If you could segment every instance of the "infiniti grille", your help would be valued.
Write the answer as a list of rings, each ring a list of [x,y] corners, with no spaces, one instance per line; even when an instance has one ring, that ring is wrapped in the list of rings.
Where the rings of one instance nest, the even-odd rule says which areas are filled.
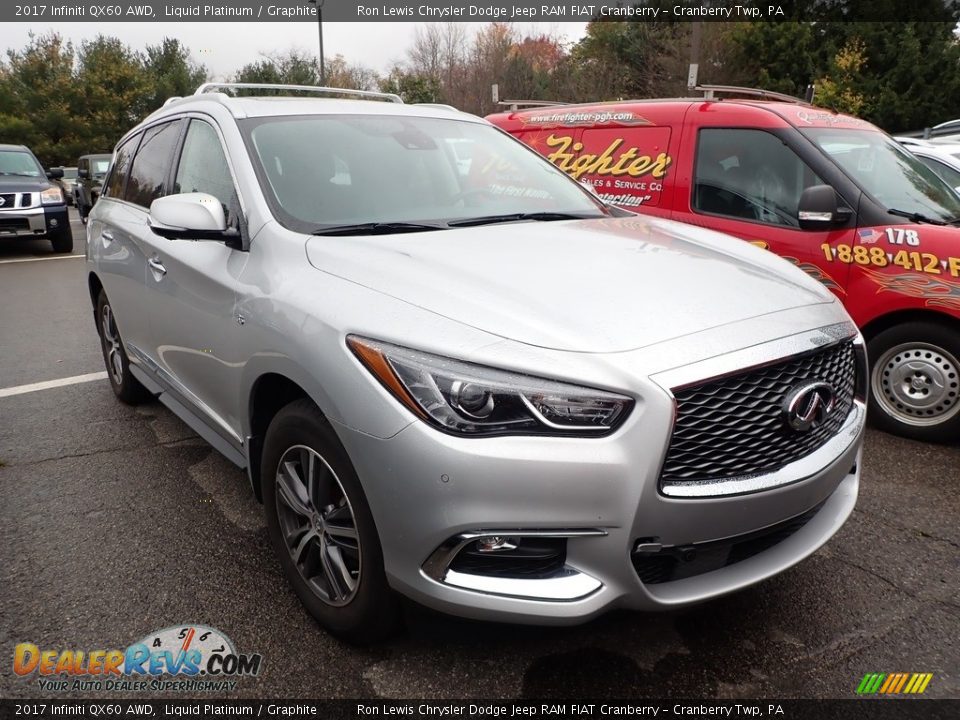
[[[813,452],[837,433],[852,407],[856,385],[857,363],[853,343],[849,341],[781,361],[674,391],[676,403],[676,420],[666,460],[661,473],[661,481],[684,482],[724,479],[771,473]],[[796,431],[784,421],[784,404],[790,393],[805,382],[825,382],[835,391],[836,407],[825,421],[807,431]]]

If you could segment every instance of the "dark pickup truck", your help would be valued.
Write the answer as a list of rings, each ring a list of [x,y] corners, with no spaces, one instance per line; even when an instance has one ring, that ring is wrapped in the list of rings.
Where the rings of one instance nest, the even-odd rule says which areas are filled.
[[[9,238],[46,237],[51,241],[54,252],[67,253],[73,250],[73,240],[65,197],[60,187],[51,181],[62,176],[62,169],[45,170],[27,147],[20,145],[0,145],[0,239]]]

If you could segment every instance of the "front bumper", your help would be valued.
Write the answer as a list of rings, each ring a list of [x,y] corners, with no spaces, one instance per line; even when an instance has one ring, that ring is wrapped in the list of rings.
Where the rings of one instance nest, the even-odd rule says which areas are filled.
[[[386,441],[337,425],[338,432],[357,468],[379,531],[390,586],[410,598],[441,611],[474,618],[538,624],[574,624],[616,607],[651,611],[692,604],[743,588],[779,573],[811,554],[835,533],[851,513],[858,495],[860,458],[866,407],[858,401],[823,457],[795,464],[796,481],[759,492],[725,497],[668,498],[657,490],[661,452],[652,451],[666,444],[669,413],[649,404],[640,417],[607,439],[514,438],[466,439],[442,434],[417,421]],[[691,577],[657,584],[642,583],[631,559],[639,541],[652,539],[666,547],[683,547],[751,534],[816,509],[801,527],[777,544],[739,562]],[[469,577],[450,569],[444,554],[458,541],[491,536],[522,536],[526,533],[567,536],[564,570],[547,579]]]
[[[7,237],[43,237],[56,232],[69,224],[68,206],[64,205],[48,205],[22,209],[0,210],[0,239]]]

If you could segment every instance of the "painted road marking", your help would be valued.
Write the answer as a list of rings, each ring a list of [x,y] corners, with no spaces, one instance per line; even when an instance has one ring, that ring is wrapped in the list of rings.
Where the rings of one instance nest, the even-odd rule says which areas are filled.
[[[6,388],[0,388],[0,398],[12,396],[59,387],[107,379],[107,372],[102,372],[94,373],[23,385]]]
[[[22,258],[20,259],[0,260],[0,264],[20,263],[27,262],[58,260],[74,258],[85,258],[85,255],[77,254],[71,254],[67,255],[60,255],[48,257]]]

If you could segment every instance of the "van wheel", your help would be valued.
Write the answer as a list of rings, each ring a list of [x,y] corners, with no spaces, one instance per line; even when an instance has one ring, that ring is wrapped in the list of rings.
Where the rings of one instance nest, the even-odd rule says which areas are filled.
[[[116,396],[126,404],[135,405],[150,399],[150,392],[130,373],[129,364],[116,323],[114,313],[105,293],[101,290],[98,297],[96,313],[98,333],[100,337],[103,356],[109,381]]]
[[[871,420],[878,428],[894,434],[922,441],[945,442],[960,440],[960,334],[940,324],[929,322],[918,322],[895,326],[879,333],[868,342],[868,352],[871,362],[871,391],[870,404]]]
[[[330,633],[349,642],[367,644],[392,635],[399,624],[398,602],[386,579],[380,542],[363,489],[347,454],[327,420],[309,400],[298,400],[286,406],[274,417],[266,433],[261,468],[264,505],[269,535],[287,578],[306,609]]]

